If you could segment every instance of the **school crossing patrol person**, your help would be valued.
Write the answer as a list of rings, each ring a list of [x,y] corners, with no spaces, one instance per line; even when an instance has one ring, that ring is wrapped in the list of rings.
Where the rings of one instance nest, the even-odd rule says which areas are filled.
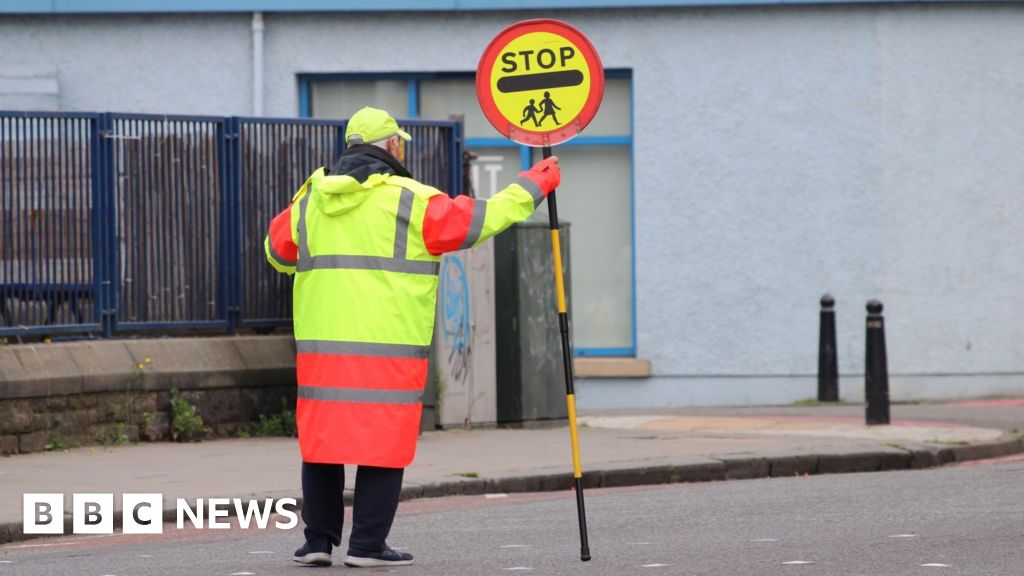
[[[556,157],[549,158],[520,173],[518,180],[485,201],[464,196],[455,198],[414,180],[403,165],[405,142],[412,139],[386,111],[365,107],[350,118],[345,135],[348,148],[329,170],[317,169],[300,188],[287,208],[273,219],[264,245],[269,262],[278,271],[294,275],[293,315],[297,352],[297,423],[302,460],[303,515],[306,542],[293,556],[299,564],[330,566],[332,548],[342,543],[344,464],[358,465],[353,510],[353,524],[345,565],[363,567],[412,564],[413,555],[392,549],[385,543],[396,512],[404,469],[413,461],[419,427],[429,348],[432,338],[441,254],[472,247],[528,217],[561,180]]]

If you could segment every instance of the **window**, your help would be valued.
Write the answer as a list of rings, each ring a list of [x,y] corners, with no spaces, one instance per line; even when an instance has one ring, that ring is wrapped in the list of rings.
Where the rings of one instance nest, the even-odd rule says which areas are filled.
[[[405,111],[408,107],[408,94],[405,81],[396,80],[354,80],[343,82],[320,82],[312,84],[312,100],[317,104],[312,115],[318,118],[347,118],[366,105],[370,105],[390,111],[398,110]],[[399,112],[391,112],[397,116]]]
[[[607,71],[603,103],[595,119],[582,135],[556,148],[556,154],[562,159],[563,183],[559,195],[559,218],[571,223],[571,294],[576,354],[580,356],[635,356],[635,312],[632,189],[632,127],[631,74],[627,71]],[[541,151],[516,144],[500,136],[485,119],[477,103],[473,74],[343,74],[339,75],[299,75],[301,115],[322,118],[346,118],[365,104],[383,108],[398,116],[445,119],[457,114],[465,119],[466,148],[478,155],[469,172],[477,197],[489,197],[516,178],[516,174],[541,158]]]

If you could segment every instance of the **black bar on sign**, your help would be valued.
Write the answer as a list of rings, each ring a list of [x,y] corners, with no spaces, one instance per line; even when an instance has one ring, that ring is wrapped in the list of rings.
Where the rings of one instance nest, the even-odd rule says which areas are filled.
[[[583,73],[577,70],[566,70],[562,71],[503,77],[498,80],[497,87],[500,92],[507,93],[558,88],[580,85],[583,81]]]

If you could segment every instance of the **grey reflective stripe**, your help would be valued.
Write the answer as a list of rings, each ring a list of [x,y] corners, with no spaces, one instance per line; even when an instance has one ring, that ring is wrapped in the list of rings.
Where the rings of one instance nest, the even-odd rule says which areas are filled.
[[[530,193],[534,200],[534,206],[535,208],[546,198],[539,185],[531,179],[524,177],[519,177],[516,182]]]
[[[296,261],[286,259],[280,256],[274,247],[273,242],[268,240],[267,245],[269,249],[270,256],[279,264],[283,266],[296,266]]]
[[[306,213],[308,202],[312,192],[310,183],[307,192],[300,202],[300,214],[298,222],[299,250],[299,259],[296,265],[297,272],[307,272],[313,270],[336,269],[368,270],[437,276],[440,270],[439,262],[406,259],[408,229],[415,197],[414,193],[406,189],[402,190],[397,214],[393,257],[348,255],[323,255],[311,256],[308,240]]]
[[[486,200],[479,199],[474,201],[473,211],[469,229],[467,236],[459,249],[464,249],[472,247],[476,243],[480,236],[484,223],[488,204]]]
[[[307,185],[306,192],[300,202],[299,208],[300,212],[297,226],[298,232],[299,264],[310,261],[311,253],[308,244],[308,238],[306,220],[306,214],[309,198],[311,196],[312,182]]]
[[[348,388],[316,387],[299,385],[298,390],[298,398],[308,400],[392,404],[419,404],[422,399],[423,391],[415,390],[391,390]]]
[[[298,340],[296,344],[298,353],[340,354],[383,357],[425,359],[429,354],[429,346],[418,346],[412,345],[320,340]]]
[[[300,258],[297,268],[298,273],[314,270],[335,269],[372,270],[422,275],[439,275],[440,262],[395,259],[390,257],[368,256],[333,255],[320,255],[305,259]]]
[[[401,192],[399,206],[396,218],[396,223],[393,258],[397,259],[406,259],[408,231],[415,195],[412,191],[403,188]]]

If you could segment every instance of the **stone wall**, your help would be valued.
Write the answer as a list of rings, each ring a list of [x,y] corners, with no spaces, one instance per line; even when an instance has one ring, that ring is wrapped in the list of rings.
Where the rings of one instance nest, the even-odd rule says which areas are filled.
[[[120,434],[132,441],[158,441],[170,439],[170,396],[174,387],[194,406],[214,436],[230,436],[257,420],[261,414],[279,414],[283,397],[291,410],[295,409],[294,342],[290,336],[255,336],[82,342],[54,344],[9,345],[0,347],[0,454],[39,452],[52,443],[69,446],[108,443]]]

